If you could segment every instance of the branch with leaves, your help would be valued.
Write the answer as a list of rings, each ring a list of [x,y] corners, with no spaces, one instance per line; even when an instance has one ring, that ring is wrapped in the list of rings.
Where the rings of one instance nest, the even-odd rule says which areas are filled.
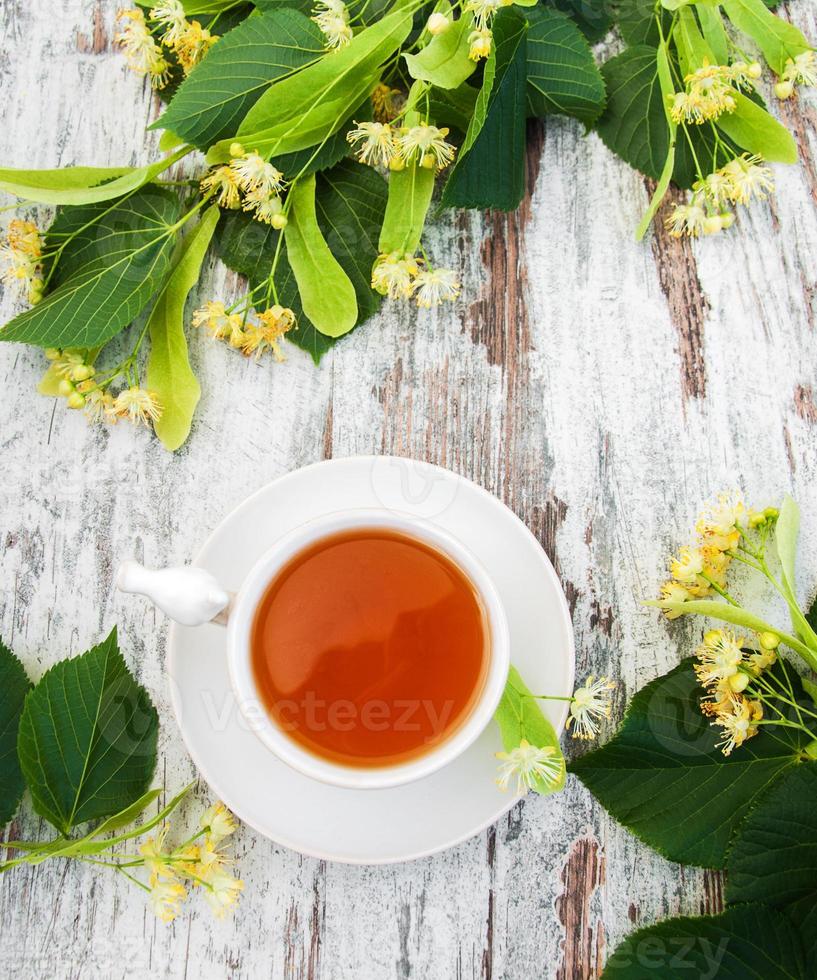
[[[216,916],[222,916],[235,903],[244,884],[235,876],[225,843],[238,824],[221,802],[209,807],[201,816],[197,829],[179,844],[168,845],[169,819],[193,786],[186,787],[150,818],[145,816],[162,795],[162,788],[148,788],[155,770],[158,716],[146,692],[132,677],[119,650],[115,629],[102,643],[78,657],[56,664],[33,686],[15,654],[0,642],[0,827],[13,819],[27,788],[35,812],[53,826],[59,835],[43,843],[10,838],[2,842],[9,856],[0,865],[0,874],[23,865],[37,866],[48,860],[67,859],[114,871],[145,892],[153,910],[164,922],[173,920],[190,887],[200,892]],[[123,849],[152,830],[158,830],[131,853]]]

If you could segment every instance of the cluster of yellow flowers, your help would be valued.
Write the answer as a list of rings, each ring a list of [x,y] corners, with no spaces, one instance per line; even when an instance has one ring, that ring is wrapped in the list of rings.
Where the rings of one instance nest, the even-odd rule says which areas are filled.
[[[327,49],[332,50],[339,50],[347,46],[353,38],[353,34],[349,21],[349,12],[343,0],[317,0],[317,4],[313,12],[311,19],[319,28],[324,35]]]
[[[400,252],[379,255],[373,267],[371,285],[375,291],[392,299],[404,299],[415,298],[418,307],[427,309],[446,301],[454,301],[459,295],[461,286],[453,270],[441,268],[431,268],[421,258]]]
[[[233,143],[230,148],[231,160],[229,164],[215,168],[201,182],[202,191],[214,193],[220,206],[234,210],[240,207],[253,214],[254,219],[266,223],[279,230],[286,226],[287,221],[281,196],[286,184],[282,173],[256,152],[246,152],[240,143]]]
[[[179,0],[163,0],[150,10],[149,17],[162,32],[161,44],[156,42],[141,8],[120,10],[118,16],[121,26],[115,40],[127,56],[129,67],[136,72],[149,77],[153,88],[158,89],[165,87],[170,79],[172,65],[167,56],[171,51],[186,75],[206,54],[218,38],[196,20],[188,21],[182,4]]]
[[[6,239],[0,246],[0,257],[3,263],[2,280],[11,283],[23,283],[27,288],[29,301],[34,305],[40,301],[43,295],[44,283],[42,277],[42,244],[37,226],[31,222],[19,219],[15,219],[10,222]]]
[[[720,495],[700,516],[696,524],[697,540],[694,544],[682,547],[670,563],[671,579],[661,586],[661,599],[679,602],[706,596],[725,589],[727,569],[746,529],[756,530],[776,520],[779,512],[774,507],[761,511],[747,507],[739,493],[729,492]],[[681,610],[667,610],[666,614],[671,620],[683,614]]]
[[[162,407],[156,394],[133,384],[114,395],[107,389],[113,377],[102,383],[95,380],[96,368],[88,362],[86,352],[79,350],[50,348],[45,350],[46,356],[51,363],[41,388],[46,394],[55,394],[66,399],[67,408],[85,411],[89,421],[105,421],[113,423],[123,419],[136,424],[140,423],[150,426],[161,417]]]
[[[765,200],[774,189],[774,180],[771,170],[763,164],[762,158],[756,155],[744,154],[732,159],[725,165],[693,185],[693,193],[688,203],[675,205],[665,222],[672,237],[711,235],[730,228],[734,222],[734,213],[729,207],[739,205],[748,206],[752,199]]]
[[[209,807],[201,819],[199,832],[186,844],[176,849],[166,848],[167,825],[154,837],[148,839],[140,846],[141,862],[150,874],[149,882],[150,902],[155,913],[163,921],[168,922],[174,919],[187,895],[186,882],[191,883],[193,888],[201,889],[205,899],[215,915],[220,918],[235,904],[244,885],[230,870],[234,860],[226,856],[222,845],[224,840],[237,829],[236,819],[221,802]]]
[[[402,92],[381,82],[375,86],[370,95],[374,117],[381,122],[390,122],[398,113],[398,102],[402,101]]]
[[[762,720],[764,695],[762,690],[747,696],[751,683],[777,661],[778,637],[772,633],[761,633],[754,648],[748,638],[738,638],[728,630],[715,629],[707,632],[701,645],[696,652],[697,663],[694,669],[699,681],[708,690],[701,703],[703,713],[713,718],[712,724],[722,727],[722,739],[719,746],[726,756],[758,732],[758,722]]]
[[[486,58],[490,55],[492,46],[493,38],[491,27],[494,17],[500,8],[511,5],[515,0],[467,0],[463,10],[473,15],[475,26],[475,30],[470,34],[468,39],[470,44],[469,55],[470,59],[476,61]]]
[[[698,125],[717,118],[723,114],[733,112],[737,106],[735,93],[742,88],[751,88],[751,81],[760,78],[762,71],[760,63],[739,61],[729,65],[710,65],[706,63],[700,68],[685,77],[685,91],[676,93],[670,107],[670,115],[676,123],[690,123]]]
[[[358,161],[373,166],[383,166],[399,172],[409,163],[416,161],[424,168],[442,170],[454,160],[455,147],[446,141],[449,130],[426,123],[410,127],[396,127],[387,122],[359,122],[347,135],[348,142],[355,147]]]
[[[284,360],[279,341],[296,325],[296,317],[292,310],[276,304],[256,315],[257,319],[252,321],[245,313],[229,313],[221,301],[211,301],[193,314],[193,326],[206,327],[214,338],[223,340],[235,349],[239,350],[246,356],[253,356],[257,359],[268,350],[278,363]]]
[[[792,58],[787,59],[783,72],[775,87],[775,93],[781,100],[786,100],[793,96],[796,84],[808,86],[817,86],[817,59],[814,51],[808,50]]]

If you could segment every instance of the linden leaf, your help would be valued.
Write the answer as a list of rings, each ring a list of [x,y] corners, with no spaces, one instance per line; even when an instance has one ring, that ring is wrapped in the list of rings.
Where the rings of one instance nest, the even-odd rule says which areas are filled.
[[[31,684],[22,665],[9,648],[0,639],[0,690],[2,694],[0,701],[0,827],[6,824],[13,816],[22,797],[25,786],[17,754],[17,735],[25,698],[31,688]]]
[[[748,811],[774,780],[800,763],[804,747],[812,738],[799,730],[785,728],[765,729],[726,756],[718,749],[719,734],[700,710],[699,698],[705,693],[698,684],[689,658],[639,691],[631,701],[617,734],[604,746],[571,763],[568,770],[577,775],[603,806],[635,835],[670,860],[718,868],[724,866],[730,838]],[[798,698],[805,697],[794,670],[786,672]]]
[[[119,652],[115,628],[105,641],[81,656],[60,662],[49,670],[26,697],[18,734],[17,746],[21,767],[36,810],[63,834],[89,820],[117,813],[144,795],[155,768],[158,716],[145,690],[135,682]]]

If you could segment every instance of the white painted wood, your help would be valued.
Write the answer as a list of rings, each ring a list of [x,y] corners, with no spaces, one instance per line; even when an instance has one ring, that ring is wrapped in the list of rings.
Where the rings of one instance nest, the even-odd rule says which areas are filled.
[[[145,603],[111,593],[117,561],[134,554],[153,566],[185,561],[228,510],[269,479],[328,455],[393,451],[445,463],[499,495],[533,528],[553,556],[574,609],[580,673],[606,672],[621,680],[617,709],[648,679],[673,664],[696,632],[695,626],[668,626],[640,604],[658,586],[668,551],[690,525],[699,501],[723,486],[741,483],[758,502],[773,502],[790,489],[805,507],[800,588],[813,589],[817,572],[817,454],[817,215],[815,93],[782,110],[799,131],[806,164],[778,170],[779,190],[771,206],[756,206],[729,236],[682,247],[663,238],[637,245],[632,234],[648,196],[642,179],[569,120],[548,120],[532,199],[516,217],[444,216],[428,236],[431,253],[463,271],[464,293],[456,308],[428,314],[392,305],[328,356],[319,370],[294,348],[285,365],[255,365],[196,334],[191,349],[205,391],[189,444],[172,457],[144,430],[94,428],[33,392],[45,360],[29,348],[0,345],[0,569],[0,630],[36,676],[61,657],[81,651],[118,621],[125,654],[158,705],[162,721],[160,778],[171,793],[195,776],[171,715],[163,674],[167,623]],[[559,798],[527,800],[494,830],[436,858],[388,869],[334,866],[303,858],[242,830],[236,848],[247,887],[237,917],[217,923],[197,904],[169,927],[155,921],[136,889],[92,869],[57,863],[0,878],[0,957],[6,974],[27,977],[309,977],[332,980],[588,977],[634,923],[719,907],[718,878],[664,862],[610,820],[574,780]],[[111,47],[115,0],[0,0],[2,125],[0,156],[8,165],[139,163],[152,159],[156,140],[143,134],[158,105]],[[235,295],[236,278],[214,264],[195,299]],[[804,0],[791,4],[791,17],[817,39],[815,7]],[[16,830],[26,837],[47,833],[26,804]],[[209,796],[202,785],[181,819],[192,824]],[[3,321],[19,307],[7,291],[0,304]],[[540,146],[535,132],[530,157],[535,171]],[[29,210],[43,224],[46,208]]]

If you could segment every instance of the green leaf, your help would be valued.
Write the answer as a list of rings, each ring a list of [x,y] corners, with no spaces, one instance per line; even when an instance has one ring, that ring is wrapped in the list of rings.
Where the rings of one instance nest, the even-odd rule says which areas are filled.
[[[469,36],[474,29],[473,17],[469,14],[463,14],[458,20],[454,21],[444,33],[436,36],[417,54],[404,53],[403,57],[406,62],[409,74],[414,79],[428,82],[440,89],[455,89],[472,75],[476,68],[476,62],[469,58],[470,43]]]
[[[799,763],[804,745],[810,738],[798,730],[777,727],[772,734],[767,728],[725,757],[717,747],[718,735],[700,709],[699,699],[704,692],[697,684],[690,657],[665,675],[653,681],[635,695],[614,738],[604,746],[573,762],[568,769],[577,775],[604,807],[636,836],[672,861],[723,868],[730,837],[763,790],[775,779]],[[797,693],[799,687],[793,670],[787,674]]]
[[[186,240],[148,321],[151,345],[147,368],[147,387],[158,396],[162,409],[161,417],[154,424],[155,432],[167,450],[174,451],[184,443],[190,431],[193,414],[200,398],[201,388],[189,364],[187,341],[185,337],[184,310],[188,294],[198,280],[203,261],[219,219],[220,209],[212,204]]]
[[[272,83],[319,59],[324,54],[323,36],[317,25],[295,10],[285,8],[261,16],[249,17],[219,40],[204,60],[182,83],[163,116],[150,127],[170,130],[202,150],[219,140],[233,139],[246,115]]]
[[[628,45],[646,45],[657,47],[661,38],[656,17],[655,0],[611,0],[611,11],[619,32]],[[672,13],[661,8],[660,14],[662,28],[665,38],[672,24]]]
[[[738,30],[751,37],[760,49],[769,65],[777,75],[781,75],[789,58],[793,59],[798,55],[812,48],[800,30],[792,24],[772,14],[762,0],[720,0],[727,17]]]
[[[358,314],[356,295],[351,281],[333,255],[318,224],[315,199],[316,182],[314,175],[301,179],[289,192],[290,207],[289,220],[284,234],[289,262],[296,280],[304,313],[320,333],[337,338],[350,331],[356,325]]]
[[[382,298],[370,288],[371,269],[378,252],[378,237],[386,205],[387,186],[384,180],[371,168],[347,160],[317,176],[316,210],[318,222],[324,237],[355,288],[358,305],[358,324],[377,311]],[[219,255],[228,267],[247,277],[252,289],[267,281],[278,242],[279,233],[240,212],[223,212],[215,240]],[[278,261],[275,283],[280,303],[293,309],[298,319],[298,328],[287,335],[288,339],[309,353],[316,364],[337,341],[318,332],[305,315],[301,306],[297,285],[287,258],[286,245],[282,242]],[[272,298],[255,303],[259,310],[272,302]],[[263,298],[263,291],[255,294]]]
[[[246,115],[238,130],[238,139],[265,155],[293,152],[317,144],[337,130],[352,111],[371,90],[379,78],[381,65],[405,40],[411,28],[413,13],[404,9],[395,11],[361,32],[342,50],[329,53],[296,74],[280,79],[268,88]],[[217,143],[208,154],[208,162],[222,162],[229,157],[229,140]]]
[[[540,748],[549,746],[555,749],[558,758],[564,763],[558,737],[552,725],[542,712],[539,705],[515,668],[511,666],[503,695],[494,717],[498,725],[505,750],[510,751],[517,747],[523,739]],[[555,783],[547,783],[539,777],[535,791],[541,795],[549,795],[562,789],[565,781],[565,772],[563,764],[561,775]]]
[[[332,134],[321,144],[291,153],[276,156],[275,165],[290,179],[330,169],[350,154],[350,147],[346,137],[349,130],[355,123],[372,120],[372,102],[368,98],[353,112],[336,133]]]
[[[131,804],[104,820],[93,829],[92,836],[97,837],[102,835],[130,825],[153,802],[163,793],[162,787],[149,790]]]
[[[607,106],[597,125],[597,131],[606,145],[629,164],[643,173],[656,179],[660,178],[669,151],[670,137],[658,73],[657,49],[644,45],[637,45],[608,60],[601,68],[607,91]]]
[[[679,58],[679,63],[682,77],[692,73],[705,64],[715,64],[713,54],[700,31],[694,12],[690,7],[684,7],[678,11],[675,33],[674,38]]]
[[[404,252],[413,255],[419,246],[434,188],[435,173],[414,161],[400,171],[390,172],[388,190],[388,201],[379,240],[379,249],[381,253]]]
[[[22,797],[25,786],[17,754],[17,734],[24,702],[31,685],[23,666],[10,649],[0,640],[0,710],[0,827],[6,824],[14,815]]]
[[[0,332],[0,340],[25,342],[43,347],[93,347],[101,345],[129,325],[144,308],[163,280],[169,266],[176,239],[174,224],[179,220],[180,206],[177,195],[150,184],[114,205],[104,203],[60,210],[48,233],[47,248],[65,246],[48,285],[51,290],[42,302],[11,320]]]
[[[601,980],[689,980],[716,977],[720,980],[802,980],[806,975],[801,941],[796,929],[781,913],[760,905],[747,905],[730,909],[718,915],[672,918],[634,932],[619,945],[608,961]]]
[[[36,811],[65,835],[77,824],[117,813],[144,795],[155,768],[158,716],[145,690],[135,682],[119,652],[115,628],[106,640],[83,655],[63,661],[50,669],[26,698],[18,736],[18,751],[24,776]]]
[[[513,7],[501,9],[494,20],[493,31],[495,44],[484,69],[483,83],[467,133],[444,188],[441,203],[442,207],[492,208],[509,211],[516,208],[524,195],[525,183],[525,128],[526,42],[527,22]]]
[[[717,119],[717,127],[737,144],[751,153],[760,155],[767,161],[791,164],[797,162],[798,156],[797,145],[791,132],[756,102],[742,93],[736,92],[734,97],[738,106],[734,112],[724,114]]]
[[[96,167],[72,167],[50,170],[0,169],[0,189],[26,200],[44,204],[77,206],[107,201],[123,196],[145,185],[190,151],[185,147],[174,154],[152,164],[137,168],[127,167],[110,168]]]
[[[670,137],[670,143],[664,167],[653,194],[648,208],[639,225],[636,234],[636,238],[639,242],[646,232],[667,192],[674,171],[677,140],[677,126],[669,113],[669,106],[674,90],[670,64],[666,44],[662,41],[657,52],[657,66],[660,88],[662,94]]]
[[[610,0],[551,0],[549,5],[564,13],[568,14],[591,43],[601,40],[607,34],[612,22]]]
[[[528,102],[532,114],[539,117],[548,113],[560,113],[577,118],[590,128],[604,110],[605,92],[604,82],[586,40],[574,23],[564,14],[539,6],[531,10],[527,15],[530,26],[527,36],[527,82]]]
[[[782,584],[789,608],[793,627],[798,636],[813,650],[817,652],[817,633],[808,613],[804,614],[800,607],[796,589],[796,561],[800,519],[798,504],[787,494],[781,505],[774,533],[776,548],[781,567]]]
[[[729,57],[729,40],[723,22],[719,7],[702,4],[697,4],[696,10],[702,33],[711,51],[715,64],[727,64]]]

